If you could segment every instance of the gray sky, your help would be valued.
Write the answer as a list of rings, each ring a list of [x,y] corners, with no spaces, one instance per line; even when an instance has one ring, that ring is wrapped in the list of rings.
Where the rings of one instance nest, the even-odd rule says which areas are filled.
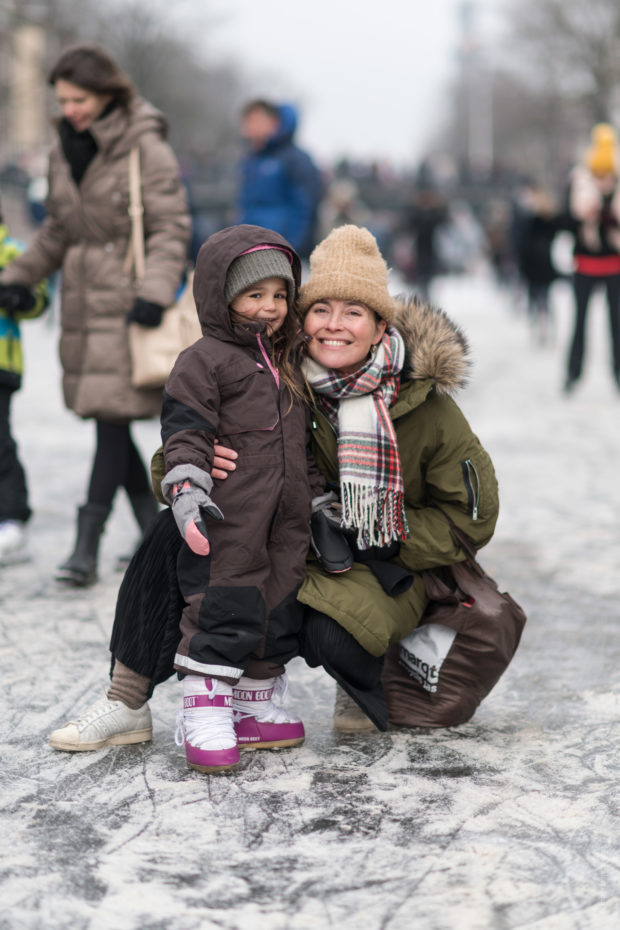
[[[445,84],[456,71],[459,37],[458,0],[343,0],[258,0],[213,0],[211,7],[218,15],[217,27],[211,32],[210,50],[217,58],[234,60],[257,79],[252,84],[252,95],[265,95],[300,104],[302,120],[298,138],[320,158],[332,159],[342,154],[364,157],[385,157],[398,163],[414,161],[421,157],[443,111]],[[488,27],[490,0],[474,1],[480,32]]]

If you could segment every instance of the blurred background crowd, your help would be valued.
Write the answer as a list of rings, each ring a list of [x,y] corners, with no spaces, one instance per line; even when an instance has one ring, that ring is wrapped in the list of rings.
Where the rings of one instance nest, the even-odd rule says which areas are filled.
[[[481,27],[488,3],[465,0],[451,5],[456,38],[450,75],[443,89],[443,105],[431,133],[425,126],[426,151],[406,159],[362,159],[345,152],[331,159],[314,156],[321,174],[321,194],[316,226],[316,240],[344,221],[365,225],[373,232],[389,262],[408,284],[426,294],[435,275],[467,273],[485,263],[502,283],[514,288],[516,303],[527,304],[527,282],[522,253],[523,232],[533,215],[551,216],[564,209],[571,168],[580,157],[594,123],[613,122],[620,83],[620,15],[616,0],[596,0],[586,6],[573,0],[505,0],[493,8],[500,25],[490,36]],[[163,5],[127,0],[104,7],[92,0],[0,0],[0,189],[13,232],[26,237],[45,214],[46,168],[55,104],[44,79],[61,48],[83,39],[99,41],[131,75],[141,94],[163,111],[170,122],[170,141],[179,159],[189,195],[193,222],[193,254],[209,234],[237,220],[239,171],[244,146],[239,117],[246,102],[256,97],[257,77],[247,59],[218,61],[195,41],[195,32],[214,33],[218,28],[216,3],[177,4],[174,20]],[[552,279],[570,273],[570,262],[555,242]],[[393,94],[403,97],[402,119],[416,123],[416,113],[407,106],[407,88],[393,87]],[[304,102],[292,99],[302,130],[304,125]],[[313,138],[304,137],[304,147],[313,155]],[[416,55],[416,38],[411,36],[411,55]]]

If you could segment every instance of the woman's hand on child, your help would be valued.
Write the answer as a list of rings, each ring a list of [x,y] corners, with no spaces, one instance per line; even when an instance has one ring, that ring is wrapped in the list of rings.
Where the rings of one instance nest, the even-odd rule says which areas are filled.
[[[215,444],[213,463],[211,474],[211,478],[222,480],[228,478],[228,472],[236,471],[236,467],[235,461],[239,454],[234,450],[220,444],[216,439]]]

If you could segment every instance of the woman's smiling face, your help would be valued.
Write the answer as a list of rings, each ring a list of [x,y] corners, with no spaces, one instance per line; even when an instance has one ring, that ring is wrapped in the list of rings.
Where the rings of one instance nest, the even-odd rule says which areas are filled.
[[[81,132],[90,128],[95,120],[99,118],[105,108],[112,99],[112,95],[106,95],[93,92],[65,80],[59,78],[55,84],[56,95],[63,117],[68,120],[76,131]]]
[[[308,349],[310,356],[323,367],[336,370],[342,374],[349,374],[359,369],[368,357],[372,346],[379,343],[385,331],[386,323],[364,304],[352,300],[324,299],[315,302],[308,311],[304,321],[304,331],[309,336]]]

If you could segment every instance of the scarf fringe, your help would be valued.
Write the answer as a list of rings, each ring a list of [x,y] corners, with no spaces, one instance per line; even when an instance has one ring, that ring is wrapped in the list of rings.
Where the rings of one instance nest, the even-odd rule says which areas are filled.
[[[409,529],[404,510],[404,493],[377,487],[373,488],[363,485],[346,481],[341,484],[342,510],[342,524],[344,528],[357,530],[356,544],[362,550],[375,546],[382,547],[388,545],[393,541],[402,541],[408,537]]]

